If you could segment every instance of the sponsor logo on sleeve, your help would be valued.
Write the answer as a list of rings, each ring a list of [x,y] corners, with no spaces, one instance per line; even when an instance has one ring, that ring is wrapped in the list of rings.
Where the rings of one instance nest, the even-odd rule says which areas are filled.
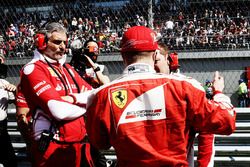
[[[38,96],[45,91],[51,88],[51,85],[47,84],[49,85],[46,85],[36,92],[37,96]]]
[[[38,88],[46,83],[46,81],[42,81],[38,83],[34,86],[34,90],[38,89]]]

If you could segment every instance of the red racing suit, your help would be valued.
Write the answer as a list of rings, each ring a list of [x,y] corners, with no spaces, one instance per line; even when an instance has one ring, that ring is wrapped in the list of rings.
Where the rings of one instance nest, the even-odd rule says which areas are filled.
[[[228,97],[221,93],[216,94],[213,101],[208,101],[205,95],[205,92],[200,83],[193,79],[189,79],[168,75],[155,73],[152,67],[146,64],[132,64],[126,68],[122,77],[92,92],[87,103],[87,120],[86,127],[91,143],[100,149],[109,149],[112,145],[116,152],[119,167],[146,167],[167,166],[188,166],[187,159],[187,152],[186,147],[190,128],[193,127],[197,130],[212,133],[228,135],[232,133],[235,129],[235,125],[236,113]],[[81,97],[76,95],[76,102],[80,103]]]
[[[197,166],[200,167],[213,167],[214,165],[214,156],[215,152],[214,147],[214,141],[215,139],[214,134],[210,134],[205,132],[196,132],[194,128],[191,128],[189,132],[187,147],[187,155],[188,165],[189,167],[193,167],[195,166],[194,153],[194,141],[196,136],[197,136],[198,142],[198,147],[197,162]],[[174,75],[178,77],[183,77],[183,79],[191,79],[191,78],[181,74],[180,75],[179,71],[176,73],[171,73],[171,75]]]
[[[34,59],[23,68],[21,72],[21,77],[20,88],[29,108],[34,111],[33,130],[33,136],[34,140],[33,149],[35,166],[59,166],[80,166],[81,148],[83,139],[86,134],[85,124],[83,116],[86,110],[84,106],[78,106],[67,102],[62,99],[61,96],[65,96],[77,92],[91,89],[91,86],[84,81],[70,65],[62,65],[65,63],[66,57],[65,57],[58,62],[42,55],[38,51],[34,51]],[[40,153],[37,149],[37,144],[40,138],[41,134],[45,130],[51,130],[53,133],[53,139],[48,148],[44,153]],[[24,106],[24,102],[22,105],[20,100],[19,106]]]
[[[200,167],[213,167],[214,165],[214,153],[215,155],[214,142],[215,138],[214,134],[210,134],[205,132],[199,132],[197,136],[198,142],[198,147],[197,162],[197,166]],[[187,148],[187,156],[189,167],[193,167],[195,166],[194,161],[194,140],[197,133],[196,134],[195,130],[191,129],[189,134],[189,138]]]
[[[210,134],[202,132],[200,132],[197,137],[198,139],[198,152],[197,161],[198,167],[213,167],[214,165],[214,153],[215,155],[214,142],[215,138],[214,134]]]

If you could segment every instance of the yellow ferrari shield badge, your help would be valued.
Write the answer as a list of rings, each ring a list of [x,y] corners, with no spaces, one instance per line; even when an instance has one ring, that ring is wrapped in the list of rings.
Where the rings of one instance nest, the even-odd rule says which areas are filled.
[[[127,90],[123,89],[119,89],[121,90],[117,90],[113,92],[112,93],[112,99],[116,106],[120,108],[122,108],[126,105],[127,101]]]

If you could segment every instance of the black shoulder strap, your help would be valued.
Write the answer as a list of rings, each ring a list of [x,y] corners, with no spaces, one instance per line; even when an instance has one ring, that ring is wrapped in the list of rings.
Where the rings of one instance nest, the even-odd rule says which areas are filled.
[[[73,76],[72,73],[71,73],[66,65],[67,64],[63,64],[64,67],[67,71],[71,77],[77,88],[78,93],[80,93],[80,89],[79,85],[76,80]]]

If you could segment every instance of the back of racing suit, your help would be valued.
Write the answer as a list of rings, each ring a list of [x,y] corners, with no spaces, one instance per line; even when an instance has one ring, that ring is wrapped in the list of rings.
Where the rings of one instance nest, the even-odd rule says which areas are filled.
[[[89,98],[87,109],[87,120],[86,127],[91,143],[100,149],[107,149],[113,146],[116,152],[119,167],[129,167],[133,166],[137,167],[174,166],[188,166],[187,159],[187,152],[186,148],[190,129],[192,127],[199,131],[204,131],[211,133],[229,135],[234,131],[236,114],[229,98],[220,92],[214,96],[214,100],[208,101],[206,97],[205,92],[200,83],[193,79],[161,74],[156,74],[152,67],[146,64],[132,64],[126,68],[122,77],[94,91]],[[75,95],[76,99],[80,103],[80,96]]]

